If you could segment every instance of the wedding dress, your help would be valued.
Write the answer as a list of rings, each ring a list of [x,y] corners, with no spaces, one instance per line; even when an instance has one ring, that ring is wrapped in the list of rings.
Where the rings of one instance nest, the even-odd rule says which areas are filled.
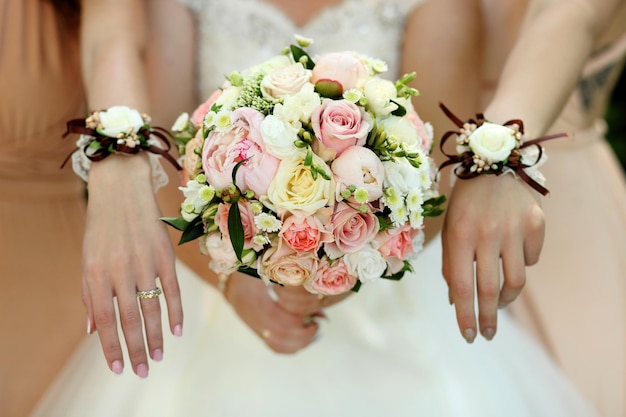
[[[470,346],[458,334],[453,308],[447,304],[447,289],[440,273],[442,256],[438,238],[424,249],[414,266],[415,271],[399,282],[383,281],[370,286],[327,311],[329,319],[321,323],[319,340],[293,356],[275,354],[239,319],[220,294],[181,264],[177,265],[185,309],[185,335],[181,340],[166,335],[164,362],[151,364],[150,378],[141,380],[128,371],[122,376],[113,375],[104,364],[97,338],[92,336],[78,352],[40,406],[33,417],[118,416],[202,416],[231,417],[248,415],[274,417],[344,416],[515,417],[589,417],[597,414],[551,360],[545,351],[503,311],[499,317],[499,332],[491,343],[479,338]],[[316,51],[352,49],[388,62],[390,78],[397,76],[403,18],[420,0],[346,0],[320,13],[304,26],[299,28],[275,7],[260,0],[231,0],[222,2],[191,2],[200,22],[199,81],[201,96],[206,98],[232,69],[242,69],[274,55],[293,39],[294,32],[314,39]]]

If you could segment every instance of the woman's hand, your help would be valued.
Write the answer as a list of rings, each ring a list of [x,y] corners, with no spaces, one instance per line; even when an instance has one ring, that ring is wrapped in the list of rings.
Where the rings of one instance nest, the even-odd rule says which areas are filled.
[[[119,318],[134,372],[141,377],[146,377],[149,370],[143,331],[145,330],[148,351],[153,360],[161,360],[163,353],[163,345],[160,303],[159,297],[138,300],[136,292],[150,290],[161,286],[168,308],[170,329],[174,335],[182,335],[183,315],[172,246],[165,225],[159,220],[160,212],[151,188],[151,167],[144,154],[131,157],[113,156],[92,165],[89,181],[89,197],[86,228],[83,247],[83,299],[88,315],[88,331],[97,330],[107,362],[114,373],[121,373],[124,365],[117,324],[117,316],[113,299],[117,298]]]
[[[273,296],[277,304],[286,311],[303,316],[317,316],[324,317],[323,308],[329,307],[343,300],[352,294],[351,291],[338,295],[328,296],[324,296],[313,294],[308,291],[302,286],[283,286],[272,284],[268,289],[271,296]]]
[[[291,312],[282,307],[286,304],[274,301],[268,292],[268,288],[262,280],[249,277],[239,273],[235,273],[230,277],[225,293],[226,297],[242,320],[256,333],[260,336],[270,349],[278,353],[292,354],[312,344],[319,327],[318,323],[311,317],[313,313],[320,311],[320,306],[316,295],[308,294],[316,300],[317,306],[312,312],[308,304],[296,308],[298,301],[294,299],[289,303],[289,307],[295,307]],[[302,298],[303,303],[308,301]]]
[[[539,202],[540,195],[523,182],[508,174],[499,176],[485,175],[469,180],[457,180],[451,195],[442,233],[443,255],[443,275],[449,286],[450,300],[455,306],[458,325],[463,336],[470,344],[477,335],[477,329],[474,302],[476,290],[478,305],[478,318],[481,334],[488,340],[492,339],[497,329],[497,309],[510,303],[518,296],[525,283],[525,266],[532,265],[538,261],[543,242],[545,225],[543,212]],[[504,281],[501,286],[501,267],[504,274]]]

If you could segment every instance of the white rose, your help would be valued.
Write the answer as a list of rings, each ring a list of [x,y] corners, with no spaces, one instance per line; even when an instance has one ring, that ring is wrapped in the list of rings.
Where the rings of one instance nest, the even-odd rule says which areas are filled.
[[[395,86],[391,81],[376,77],[372,77],[365,83],[363,92],[367,102],[367,108],[372,111],[376,115],[387,115],[397,109],[397,105],[390,101],[397,99],[397,92]]]
[[[416,147],[421,146],[421,138],[417,129],[413,123],[408,118],[395,116],[389,116],[382,118],[377,118],[377,124],[383,127],[388,136],[394,136],[399,143],[404,143],[410,147]]]
[[[372,282],[382,277],[387,267],[387,264],[381,253],[369,245],[361,250],[354,253],[349,253],[344,256],[343,260],[350,274],[357,276],[362,283]]]
[[[184,112],[185,113],[180,114],[174,123],[171,129],[172,131],[177,132],[181,132],[187,128],[190,119],[188,113]]]
[[[295,127],[273,115],[268,115],[261,123],[261,134],[266,147],[267,152],[279,159],[283,159],[297,151],[297,149],[294,143],[297,139],[297,135],[298,131]]]
[[[134,134],[145,124],[142,115],[137,110],[124,106],[112,106],[108,110],[99,112],[99,117],[102,128],[99,132],[103,135],[110,137],[116,137],[121,133],[128,133],[130,129]]]
[[[299,128],[300,126],[300,122],[306,123],[310,122],[311,116],[315,109],[321,105],[321,100],[319,94],[314,91],[314,84],[308,83],[303,86],[299,92],[293,95],[285,97],[283,104],[277,104],[274,109],[274,115],[287,122]]]
[[[394,159],[383,162],[385,173],[384,188],[391,187],[403,195],[416,188],[419,188],[423,180],[421,170],[414,167],[410,164],[406,158],[394,158]]]
[[[264,98],[276,100],[283,98],[286,96],[296,94],[309,80],[311,76],[311,71],[304,68],[301,63],[296,63],[291,65],[278,68],[273,70],[266,75],[261,82],[260,86],[261,92]]]
[[[472,133],[469,137],[469,146],[472,152],[484,159],[488,164],[501,162],[507,159],[513,149],[517,148],[517,142],[514,131],[506,126],[485,122]]]
[[[304,165],[306,151],[302,150],[289,156],[281,161],[275,176],[269,186],[267,196],[271,203],[277,208],[279,213],[285,210],[292,213],[302,215],[309,215],[331,203],[332,192],[334,188],[333,181],[324,179],[320,174],[314,180],[310,167]],[[321,158],[313,154],[312,163],[325,170],[327,174],[331,176],[331,170]]]

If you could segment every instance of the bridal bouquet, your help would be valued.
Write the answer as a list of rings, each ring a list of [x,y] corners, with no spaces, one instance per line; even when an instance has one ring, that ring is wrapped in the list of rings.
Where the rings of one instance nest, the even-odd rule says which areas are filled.
[[[395,83],[378,76],[387,69],[385,63],[353,52],[328,53],[312,58],[304,51],[310,40],[297,37],[298,42],[285,50],[283,54],[240,72],[231,73],[223,86],[190,116],[184,112],[171,129],[184,155],[181,218],[165,218],[166,222],[182,231],[181,243],[199,238],[201,251],[211,257],[210,268],[221,275],[239,271],[282,285],[302,285],[312,293],[330,295],[358,289],[362,284],[382,278],[399,279],[411,268],[408,257],[422,247],[424,217],[441,214],[445,197],[437,194],[434,179],[434,166],[429,156],[433,137],[431,125],[421,122],[409,99],[418,92],[406,85],[415,75],[407,74]]]

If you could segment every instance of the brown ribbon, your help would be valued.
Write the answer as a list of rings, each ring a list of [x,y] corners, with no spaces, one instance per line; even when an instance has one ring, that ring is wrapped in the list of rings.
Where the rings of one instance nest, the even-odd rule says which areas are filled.
[[[497,169],[492,169],[487,172],[482,172],[498,175],[502,175],[504,166],[507,166],[539,193],[545,196],[550,192],[526,173],[524,169],[535,165],[541,158],[543,153],[543,149],[539,144],[545,141],[568,136],[565,132],[555,134],[547,135],[524,142],[519,148],[512,151],[508,159],[506,164],[501,162],[497,164]],[[454,174],[461,179],[469,179],[474,178],[482,174],[478,172],[471,172],[470,169],[474,164],[473,159],[473,152],[467,151],[459,155],[446,153],[443,148],[448,139],[453,135],[458,134],[458,131],[446,131],[442,137],[440,144],[440,150],[448,159],[439,166],[439,170],[453,164],[460,164],[454,169]],[[476,120],[472,119],[464,122],[452,113],[443,103],[439,103],[440,107],[446,115],[459,129],[463,128],[465,123],[474,124],[478,127],[482,125],[485,121],[483,113],[476,113]],[[531,164],[525,164],[521,162],[521,156],[519,149],[525,148],[530,146],[537,146],[539,153],[536,161]],[[523,122],[518,119],[512,119],[502,125],[509,126],[515,124],[519,126],[520,133],[524,134],[524,129]]]
[[[156,136],[165,147],[164,149],[154,145],[140,143],[137,147],[129,147],[124,144],[117,144],[117,138],[113,138],[102,135],[94,129],[87,127],[85,119],[72,119],[67,122],[67,127],[66,132],[61,136],[64,138],[70,134],[82,134],[92,136],[102,147],[94,152],[92,155],[87,155],[86,151],[89,145],[80,150],[93,162],[101,161],[113,153],[137,154],[141,149],[162,156],[178,170],[183,169],[169,152],[171,148],[170,140],[174,140],[169,131],[161,127],[141,128],[138,133],[145,138],[152,136]],[[66,157],[61,166],[62,169],[70,158],[74,151]]]

